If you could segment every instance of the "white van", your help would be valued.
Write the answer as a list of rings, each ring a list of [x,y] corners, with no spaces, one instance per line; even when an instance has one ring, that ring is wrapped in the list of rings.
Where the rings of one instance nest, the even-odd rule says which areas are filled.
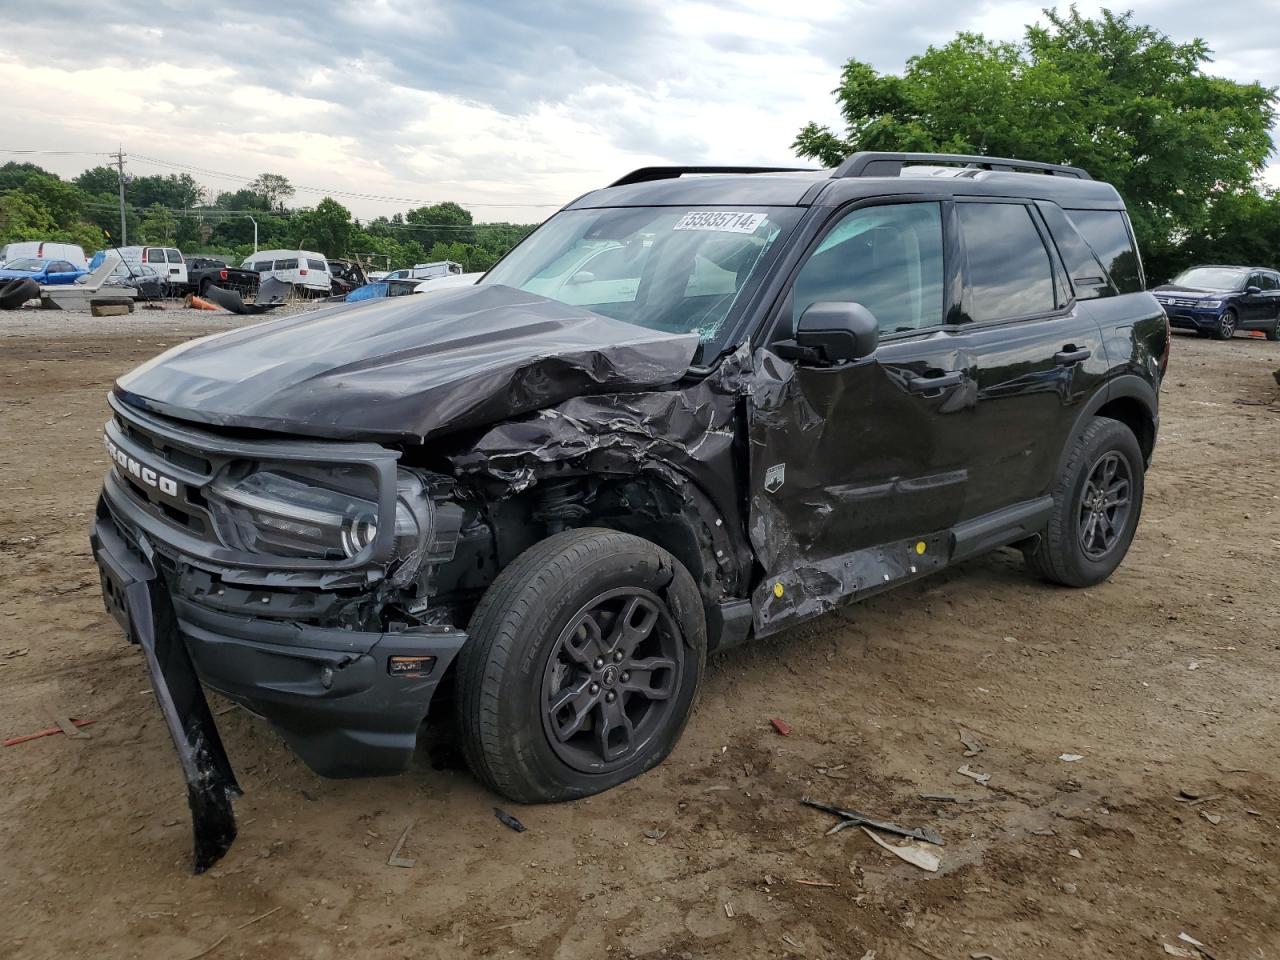
[[[438,261],[429,263],[417,264],[412,268],[406,268],[385,273],[378,277],[379,280],[405,280],[414,279],[422,281],[451,276],[458,276],[464,274],[462,265],[452,261]],[[373,275],[370,275],[372,281]]]
[[[0,265],[12,260],[23,258],[48,259],[68,261],[79,270],[88,270],[88,261],[81,246],[69,243],[46,241],[28,241],[26,242],[15,242],[0,246]]]
[[[328,295],[331,291],[332,276],[325,255],[316,252],[299,250],[262,250],[252,255],[243,262],[242,268],[260,273],[260,281],[272,277],[288,282],[298,287]]]
[[[165,278],[170,287],[177,288],[185,287],[188,282],[188,272],[184,256],[178,248],[151,246],[129,246],[118,249],[123,262],[135,268],[143,265],[150,266],[159,275]],[[112,252],[118,248],[111,248]]]

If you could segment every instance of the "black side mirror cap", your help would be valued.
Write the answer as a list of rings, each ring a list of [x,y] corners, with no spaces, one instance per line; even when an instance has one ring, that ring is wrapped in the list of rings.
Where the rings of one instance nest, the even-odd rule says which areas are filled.
[[[792,359],[817,363],[834,363],[858,360],[868,357],[877,350],[879,338],[879,325],[875,316],[863,305],[853,302],[818,302],[807,307],[797,322],[794,340],[777,344],[780,355]]]

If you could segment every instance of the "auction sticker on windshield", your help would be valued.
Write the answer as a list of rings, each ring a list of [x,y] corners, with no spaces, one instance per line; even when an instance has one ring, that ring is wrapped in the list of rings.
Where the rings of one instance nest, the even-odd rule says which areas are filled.
[[[722,232],[752,234],[768,216],[763,213],[751,213],[736,211],[698,211],[685,214],[674,226],[673,230],[717,231]]]

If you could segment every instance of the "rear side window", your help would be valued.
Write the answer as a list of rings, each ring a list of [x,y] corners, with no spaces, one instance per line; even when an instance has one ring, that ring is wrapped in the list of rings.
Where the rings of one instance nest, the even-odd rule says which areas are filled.
[[[1144,288],[1139,258],[1129,230],[1126,216],[1122,211],[1106,210],[1068,210],[1067,214],[1106,268],[1113,282],[1121,293],[1141,292]]]
[[[942,325],[943,321],[943,249],[940,205],[936,203],[904,203],[853,210],[831,229],[797,275],[793,289],[793,324],[811,304],[824,301],[855,302],[867,308],[877,319],[881,333],[886,335]]]
[[[1116,292],[1099,260],[1060,207],[1051,202],[1042,202],[1038,205],[1069,275],[1077,299],[1082,300],[1111,296]]]
[[[1262,276],[1261,288],[1265,291],[1280,289],[1280,279],[1275,274],[1265,273]]]
[[[165,262],[165,257],[163,249],[148,248],[143,250],[143,262],[152,263],[160,263]]]
[[[957,203],[957,208],[967,259],[967,315],[975,322],[1026,317],[1052,312],[1057,307],[1052,266],[1049,253],[1027,207],[1020,203]]]
[[[309,259],[306,261],[309,269],[319,271],[327,271],[327,264],[323,261]]]
[[[167,251],[168,257],[168,262],[171,263],[180,264],[184,262],[180,251],[176,249],[170,249]]]
[[[298,259],[289,259],[287,260],[278,260],[274,262],[274,270],[294,270],[298,268]]]

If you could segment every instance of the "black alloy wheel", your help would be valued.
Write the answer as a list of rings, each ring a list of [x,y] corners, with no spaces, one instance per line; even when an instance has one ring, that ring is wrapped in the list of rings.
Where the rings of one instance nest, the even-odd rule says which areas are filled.
[[[646,748],[653,735],[669,723],[685,661],[685,646],[663,602],[648,590],[626,586],[597,596],[574,614],[558,638],[544,668],[542,685],[543,723],[552,750],[566,765],[586,773],[604,773],[617,769]]]
[[[1113,549],[1127,527],[1132,483],[1132,470],[1126,458],[1119,451],[1109,451],[1095,463],[1081,492],[1078,508],[1078,535],[1084,555],[1092,560],[1102,559]]]

